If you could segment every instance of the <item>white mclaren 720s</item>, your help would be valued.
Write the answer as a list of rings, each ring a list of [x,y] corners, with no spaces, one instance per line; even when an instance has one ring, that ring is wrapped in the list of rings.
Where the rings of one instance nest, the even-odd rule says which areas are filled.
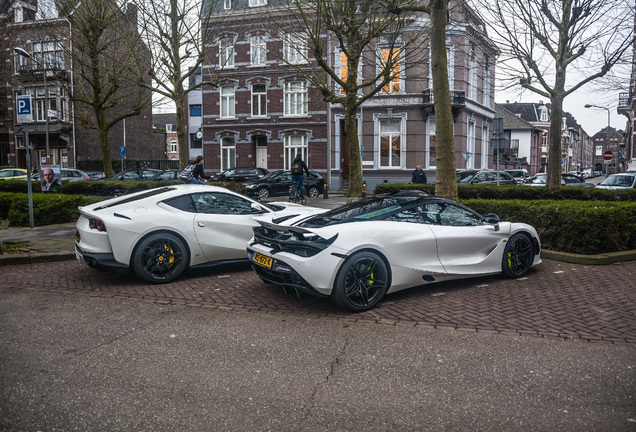
[[[254,230],[254,237],[247,243],[247,253],[253,268],[263,281],[330,298],[339,306],[355,311],[363,311],[372,308],[387,294],[413,287],[441,281],[499,274],[512,278],[522,277],[531,267],[540,263],[540,241],[536,231],[532,226],[522,223],[501,222],[495,214],[483,216],[464,206],[451,200],[430,196],[419,191],[403,191],[395,194],[364,199],[316,215],[291,218],[280,224],[262,219]]]

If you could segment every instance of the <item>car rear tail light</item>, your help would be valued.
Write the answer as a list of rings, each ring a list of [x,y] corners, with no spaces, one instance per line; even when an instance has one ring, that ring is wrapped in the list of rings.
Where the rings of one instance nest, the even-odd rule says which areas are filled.
[[[89,226],[91,229],[95,229],[99,231],[106,231],[106,227],[102,220],[91,218],[89,220]]]

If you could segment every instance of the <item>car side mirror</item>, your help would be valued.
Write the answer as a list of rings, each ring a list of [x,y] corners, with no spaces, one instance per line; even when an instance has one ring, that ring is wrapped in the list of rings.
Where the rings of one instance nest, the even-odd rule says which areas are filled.
[[[257,203],[251,203],[251,213],[256,214],[260,214],[265,213],[268,211],[266,209]]]
[[[500,218],[496,215],[491,213],[484,216],[484,221],[486,224],[493,225],[495,231],[499,231],[500,227],[499,228]]]

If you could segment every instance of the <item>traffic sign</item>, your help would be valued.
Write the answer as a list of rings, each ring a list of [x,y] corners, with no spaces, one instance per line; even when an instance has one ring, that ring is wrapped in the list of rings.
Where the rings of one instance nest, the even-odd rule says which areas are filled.
[[[612,151],[608,150],[603,153],[604,160],[608,161],[612,159],[613,155]]]
[[[29,123],[33,122],[32,107],[32,101],[31,96],[27,95],[20,95],[16,97],[17,119],[17,123]]]

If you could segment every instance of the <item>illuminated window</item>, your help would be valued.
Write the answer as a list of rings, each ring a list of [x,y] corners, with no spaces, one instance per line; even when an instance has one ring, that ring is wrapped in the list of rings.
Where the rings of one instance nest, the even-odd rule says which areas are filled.
[[[383,69],[388,66],[391,70],[391,75],[390,80],[382,89],[382,93],[390,93],[399,92],[401,84],[401,72],[400,55],[401,53],[399,49],[383,48],[382,51],[382,67]]]

